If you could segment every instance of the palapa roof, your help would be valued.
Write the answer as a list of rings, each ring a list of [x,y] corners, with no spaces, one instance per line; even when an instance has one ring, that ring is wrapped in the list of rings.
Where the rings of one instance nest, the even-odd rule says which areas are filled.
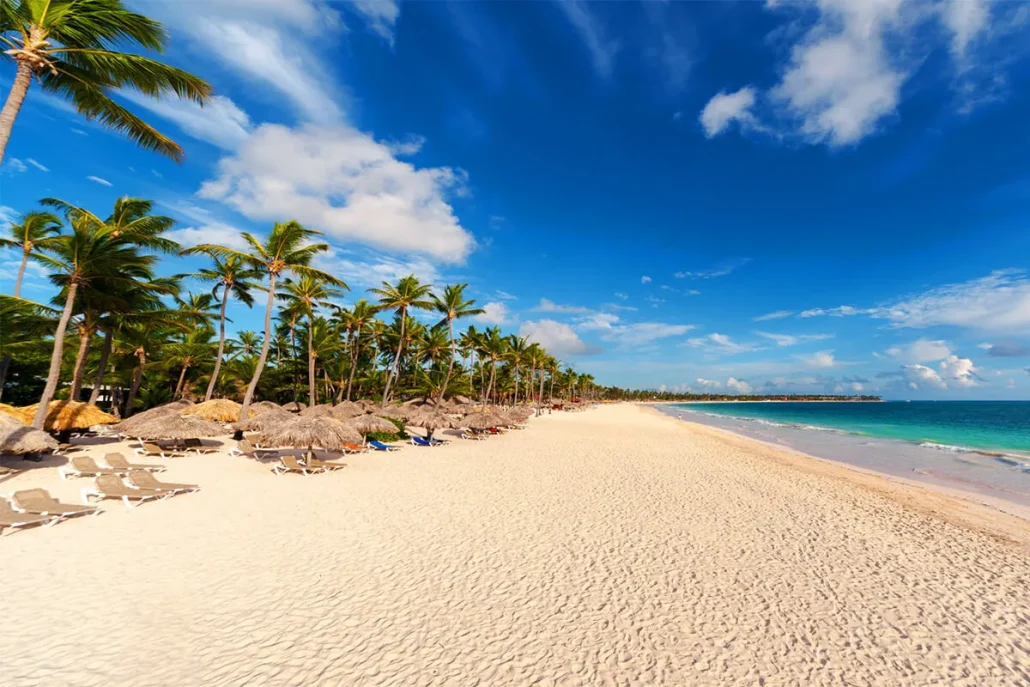
[[[363,414],[361,415],[352,417],[344,421],[344,424],[363,434],[374,432],[397,433],[397,427],[393,423],[386,419],[372,414]]]
[[[465,416],[459,423],[460,426],[468,427],[474,429],[487,429],[505,425],[509,422],[504,418],[492,413],[472,413]]]
[[[5,414],[0,414],[0,454],[14,454],[43,453],[55,450],[58,446],[57,441],[47,433],[27,426],[18,420]]]
[[[256,416],[252,416],[243,422],[234,424],[234,428],[242,431],[259,432],[268,430],[278,425],[291,421],[297,417],[297,416],[277,406],[273,409],[268,407],[262,412]]]
[[[409,415],[413,412],[413,409],[409,407],[394,405],[375,410],[376,414],[406,420]]]
[[[164,440],[177,440],[219,436],[226,434],[226,430],[219,424],[194,415],[187,415],[183,413],[173,413],[164,415],[152,416],[149,420],[140,423],[132,429],[131,435],[141,439]]]
[[[25,415],[22,408],[18,408],[4,403],[0,403],[0,416],[12,418],[16,420],[21,424],[25,425],[31,422],[31,418],[26,419]]]
[[[301,410],[299,414],[303,417],[324,417],[331,416],[333,413],[334,407],[330,404],[319,404]]]
[[[159,417],[176,414],[193,405],[193,402],[183,401],[174,401],[169,403],[155,407],[134,415],[124,420],[116,425],[115,429],[122,433],[131,435],[133,428],[154,418]]]
[[[427,407],[419,411],[410,415],[405,424],[429,430],[446,429],[460,426],[460,422],[455,420],[452,416],[444,412]]]
[[[338,419],[346,419],[358,416],[367,413],[366,409],[360,404],[350,401],[343,401],[332,408],[332,416]]]
[[[49,405],[44,425],[44,429],[57,432],[78,429],[85,429],[97,425],[115,424],[119,419],[100,410],[95,406],[86,403],[74,401],[52,401]],[[22,409],[23,414],[31,422],[40,404],[35,404]]]
[[[242,408],[241,404],[228,399],[213,399],[195,405],[182,412],[187,415],[192,415],[215,422],[228,423],[239,421]],[[248,417],[253,417],[253,413],[248,410]]]
[[[267,400],[254,403],[250,406],[250,410],[252,417],[271,410],[283,410],[282,406],[272,401]]]
[[[264,446],[303,448],[321,448],[330,450],[343,449],[345,444],[362,442],[362,436],[353,428],[338,420],[328,417],[308,417],[296,417],[258,434],[256,438],[259,443]]]

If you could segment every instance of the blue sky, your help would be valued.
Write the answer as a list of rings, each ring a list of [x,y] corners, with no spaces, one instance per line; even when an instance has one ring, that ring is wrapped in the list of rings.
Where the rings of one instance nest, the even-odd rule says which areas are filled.
[[[150,198],[182,222],[175,236],[183,243],[234,241],[239,229],[264,233],[273,221],[293,218],[326,232],[333,249],[320,263],[346,280],[358,296],[365,286],[412,272],[439,285],[463,280],[489,312],[475,323],[529,336],[605,384],[741,392],[872,392],[895,398],[1030,398],[1030,129],[1029,6],[1019,3],[871,1],[660,3],[331,2],[327,0],[131,0],[129,4],[164,21],[173,37],[166,58],[209,79],[219,96],[205,109],[173,100],[151,101],[126,93],[130,106],[184,144],[187,158],[178,166],[80,118],[66,105],[32,89],[0,170],[0,207],[11,217],[49,194],[102,211],[123,193]],[[236,328],[260,329],[260,314],[236,305],[231,314]],[[45,281],[33,275],[25,295],[47,298]],[[15,255],[0,256],[8,289]],[[168,263],[169,273],[198,266],[193,259]]]

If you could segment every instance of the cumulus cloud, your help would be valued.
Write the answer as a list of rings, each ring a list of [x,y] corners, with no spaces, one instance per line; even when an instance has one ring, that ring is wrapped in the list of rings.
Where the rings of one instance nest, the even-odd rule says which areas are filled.
[[[712,380],[703,378],[697,378],[696,383],[701,387],[705,389],[711,390],[718,389],[722,387],[722,383],[716,380]]]
[[[988,3],[984,0],[951,0],[940,4],[942,21],[952,34],[951,51],[956,60],[961,62],[966,59],[969,46],[975,39],[986,31],[990,22],[990,9]]]
[[[928,367],[917,364],[903,366],[903,374],[909,388],[915,390],[928,388],[944,390],[948,387],[935,370]]]
[[[599,349],[583,341],[575,331],[567,324],[547,319],[523,322],[519,330],[519,335],[541,345],[550,353],[560,355],[584,355],[598,353]]]
[[[824,368],[829,368],[839,364],[835,358],[832,351],[820,351],[808,356],[802,356],[801,360],[811,367]]]
[[[652,280],[650,276],[641,276],[641,284],[646,284],[651,282]]]
[[[483,313],[477,315],[472,318],[479,322],[487,325],[498,326],[507,324],[510,314],[507,304],[501,301],[496,301],[487,303],[482,306]]]
[[[919,363],[932,362],[944,359],[951,354],[951,348],[945,341],[937,340],[930,340],[922,338],[907,344],[893,346],[885,351],[886,355],[906,363]]]
[[[541,298],[539,303],[533,310],[539,312],[563,313],[572,314],[583,314],[591,312],[590,308],[580,306],[564,305],[558,304],[546,298]]]
[[[185,248],[203,244],[211,243],[225,246],[243,251],[248,251],[252,248],[241,235],[241,230],[233,226],[219,222],[212,222],[195,227],[187,227],[173,230],[166,233],[167,237],[177,242]]]
[[[960,387],[968,387],[975,386],[979,380],[978,372],[970,358],[961,358],[955,355],[950,355],[940,362],[941,376],[944,379],[953,382]]]
[[[461,225],[446,197],[450,193],[461,193],[465,186],[465,172],[445,167],[421,168],[398,158],[397,149],[347,125],[325,127],[309,125],[296,129],[266,123],[257,129],[236,152],[219,160],[216,177],[204,183],[197,195],[223,202],[254,221],[275,221],[288,217],[325,231],[332,237],[406,252],[425,253],[450,262],[461,262],[474,247],[474,238]]]
[[[813,334],[791,335],[771,333],[759,331],[755,333],[774,342],[777,346],[786,347],[829,339],[833,338],[834,334]]]
[[[751,111],[755,103],[756,91],[752,86],[747,86],[731,93],[723,91],[712,97],[699,115],[699,120],[702,126],[706,137],[711,138],[720,134],[727,130],[732,123],[739,122],[742,127],[754,125],[755,119]]]
[[[727,381],[727,389],[737,394],[742,395],[751,394],[752,388],[747,382],[730,377]]]
[[[753,321],[757,322],[781,319],[789,317],[794,314],[794,311],[788,310],[778,310],[753,318]]]

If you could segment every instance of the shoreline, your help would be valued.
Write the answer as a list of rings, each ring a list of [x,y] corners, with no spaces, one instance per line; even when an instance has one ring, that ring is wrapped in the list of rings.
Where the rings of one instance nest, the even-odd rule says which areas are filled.
[[[838,479],[894,500],[901,504],[942,519],[952,524],[970,528],[1030,548],[1030,508],[1021,504],[966,489],[945,486],[913,478],[908,478],[809,453],[739,433],[733,430],[675,417],[641,405],[644,410],[669,421],[687,426],[692,431],[718,437],[743,445],[754,444],[755,453],[769,452],[767,456],[802,471]]]

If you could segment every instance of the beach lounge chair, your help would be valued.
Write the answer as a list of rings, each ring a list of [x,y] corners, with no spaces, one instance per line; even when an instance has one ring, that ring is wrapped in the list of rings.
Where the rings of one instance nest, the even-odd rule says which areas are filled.
[[[96,515],[101,511],[98,507],[89,505],[63,504],[53,498],[47,490],[40,488],[16,491],[11,496],[12,503],[16,509],[25,513],[60,518],[72,517],[79,515]]]
[[[194,439],[185,439],[183,443],[183,451],[192,451],[198,454],[205,454],[214,453],[219,450],[217,447],[205,445],[201,439],[198,438]]]
[[[415,446],[426,447],[435,447],[437,444],[421,437],[415,436],[410,437],[410,443]]]
[[[142,489],[147,489],[159,492],[168,493],[172,495],[187,493],[193,493],[200,490],[200,486],[188,484],[160,482],[152,473],[140,470],[134,470],[129,473],[127,480],[130,486]]]
[[[346,468],[348,464],[334,461],[323,461],[312,456],[308,462],[311,467],[319,468],[323,468],[331,471]]]
[[[68,479],[69,476],[86,477],[95,477],[103,475],[119,476],[127,474],[128,469],[102,468],[97,465],[93,458],[86,456],[75,456],[69,458],[69,464],[59,469],[59,473],[62,479]]]
[[[165,466],[153,464],[131,463],[120,453],[110,453],[105,455],[104,460],[107,465],[113,469],[129,471],[130,470],[159,471],[165,470]]]
[[[395,451],[399,450],[399,447],[392,445],[385,444],[379,441],[371,440],[367,444],[370,449],[378,451]]]
[[[4,498],[0,498],[0,529],[4,535],[8,534],[18,528],[37,525],[42,525],[51,526],[57,521],[52,517],[20,512],[11,507],[8,501]]]
[[[126,486],[116,475],[101,475],[95,478],[94,488],[83,488],[82,493],[83,502],[89,503],[89,498],[94,497],[101,499],[121,499],[127,508],[132,508],[134,502],[137,504],[168,497],[171,495],[152,490]]]
[[[461,439],[466,440],[474,440],[481,441],[485,438],[478,434],[470,432],[462,431],[460,435]]]
[[[344,444],[344,449],[346,453],[363,453],[368,451],[368,446],[346,443],[348,444]]]
[[[236,447],[231,448],[228,453],[232,456],[244,456],[261,459],[264,456],[262,454],[268,453],[269,449],[260,449],[255,447],[249,440],[244,439],[238,441]]]
[[[135,448],[134,451],[137,456],[152,457],[157,456],[166,459],[174,457],[181,457],[185,454],[177,449],[165,448],[156,444],[148,442],[141,442],[142,448]]]
[[[297,473],[307,475],[326,472],[328,468],[322,467],[310,466],[306,466],[300,463],[295,456],[287,455],[280,456],[280,463],[274,466],[272,470],[275,474],[279,475],[287,473]]]

